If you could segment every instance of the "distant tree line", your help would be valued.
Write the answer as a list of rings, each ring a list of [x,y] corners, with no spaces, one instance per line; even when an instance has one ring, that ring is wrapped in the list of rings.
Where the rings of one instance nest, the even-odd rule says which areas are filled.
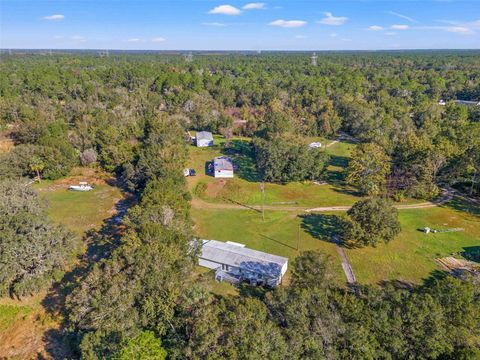
[[[383,153],[389,168],[360,184],[353,175],[349,180],[364,192],[386,191],[395,196],[433,197],[437,194],[439,185],[455,185],[473,194],[479,192],[479,167],[480,107],[459,105],[449,101],[445,107],[438,104],[439,99],[453,99],[480,100],[479,56],[477,51],[373,53],[322,53],[317,67],[310,66],[307,54],[218,55],[198,56],[193,63],[185,63],[180,55],[116,55],[103,59],[87,53],[74,55],[60,54],[49,57],[31,55],[6,57],[0,65],[0,126],[11,132],[19,147],[0,162],[0,174],[52,178],[63,176],[74,164],[97,162],[107,170],[121,173],[137,154],[144,128],[144,120],[159,111],[174,117],[183,128],[253,136],[270,141],[277,137],[334,136],[341,129],[363,142],[377,145],[365,150],[365,156]],[[4,164],[15,162],[14,170]],[[357,175],[363,172],[357,168]]]

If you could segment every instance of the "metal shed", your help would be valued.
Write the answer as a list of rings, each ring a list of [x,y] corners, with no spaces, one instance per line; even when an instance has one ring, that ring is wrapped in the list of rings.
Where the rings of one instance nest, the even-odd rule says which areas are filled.
[[[214,240],[202,240],[201,254],[199,258],[199,265],[216,270],[216,279],[221,281],[224,280],[234,283],[238,283],[242,281],[247,281],[254,285],[265,285],[274,287],[279,285],[288,268],[288,259],[283,257],[251,249],[245,247],[241,244],[231,243],[226,243]]]
[[[221,156],[222,157],[218,157],[214,158],[213,163],[213,173],[215,178],[233,178],[234,176],[234,169],[233,162],[229,157]]]
[[[196,132],[196,143],[197,147],[210,147],[214,145],[213,134],[210,132],[206,131]]]

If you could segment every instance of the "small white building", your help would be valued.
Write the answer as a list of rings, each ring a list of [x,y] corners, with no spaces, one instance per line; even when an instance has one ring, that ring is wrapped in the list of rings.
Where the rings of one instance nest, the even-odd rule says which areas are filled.
[[[203,131],[196,133],[196,146],[199,147],[210,147],[214,145],[214,143],[213,136],[211,132]]]
[[[280,285],[288,267],[288,260],[287,258],[247,248],[242,244],[212,240],[202,240],[202,244],[201,253],[199,257],[199,265],[207,268],[216,270],[215,279],[221,281],[227,281],[233,283],[239,283],[243,281],[247,281],[252,285],[264,285],[274,287]]]
[[[321,148],[322,144],[319,142],[313,142],[309,144],[309,147],[312,148]]]
[[[438,103],[438,105],[445,106],[446,105],[446,101],[442,99],[440,99]]]
[[[234,176],[234,169],[232,160],[229,157],[222,156],[214,158],[213,163],[213,174],[215,178],[233,178]]]

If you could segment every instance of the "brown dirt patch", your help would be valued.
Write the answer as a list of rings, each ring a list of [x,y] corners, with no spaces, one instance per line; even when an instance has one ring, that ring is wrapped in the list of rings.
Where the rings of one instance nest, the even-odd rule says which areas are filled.
[[[5,154],[9,152],[13,149],[14,145],[14,143],[12,139],[8,138],[0,138],[0,155]]]
[[[212,198],[216,198],[223,188],[224,188],[227,183],[228,182],[224,179],[219,179],[212,182],[208,183],[206,191],[207,196]]]
[[[25,298],[20,301],[7,298],[0,299],[0,304],[5,305],[22,307],[27,306],[33,309],[27,314],[19,314],[15,319],[15,321],[6,328],[1,329],[0,334],[0,359],[51,359],[53,353],[60,358],[68,358],[72,355],[62,342],[58,334],[60,318],[52,318],[41,304],[41,302],[45,295],[44,292],[34,296]]]

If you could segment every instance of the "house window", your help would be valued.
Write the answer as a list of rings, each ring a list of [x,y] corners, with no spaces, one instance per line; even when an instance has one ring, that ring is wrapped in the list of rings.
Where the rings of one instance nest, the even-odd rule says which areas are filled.
[[[229,266],[225,264],[222,264],[222,270],[229,271]]]

